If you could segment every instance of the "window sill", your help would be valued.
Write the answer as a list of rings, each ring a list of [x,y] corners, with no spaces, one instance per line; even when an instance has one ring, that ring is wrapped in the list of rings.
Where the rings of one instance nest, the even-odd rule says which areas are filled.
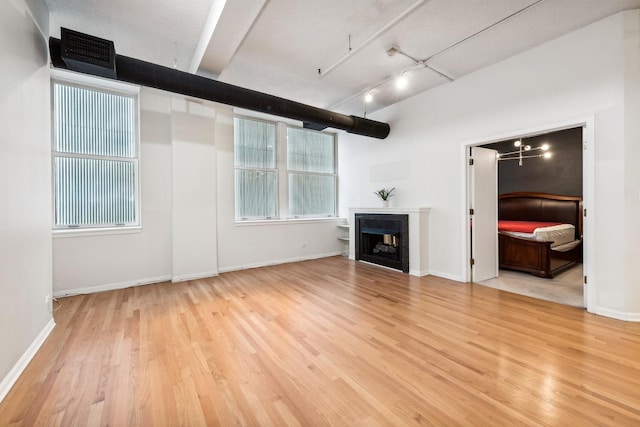
[[[300,224],[316,223],[339,222],[343,222],[345,218],[335,217],[324,217],[322,218],[298,218],[276,219],[250,220],[236,220],[235,225],[240,227],[249,226],[281,225]]]
[[[53,238],[71,238],[76,237],[99,236],[111,235],[130,234],[134,234],[141,233],[142,229],[140,225],[133,227],[122,227],[100,228],[72,229],[53,229]]]

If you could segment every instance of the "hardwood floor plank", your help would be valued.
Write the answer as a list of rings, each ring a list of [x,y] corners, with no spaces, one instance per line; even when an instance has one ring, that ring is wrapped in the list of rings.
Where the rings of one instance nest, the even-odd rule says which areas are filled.
[[[176,284],[164,283],[61,299],[62,307],[54,314],[57,326],[0,406],[0,426],[67,425],[139,426],[208,425],[321,426],[392,425],[405,426],[498,425],[513,426],[572,425],[625,426],[640,425],[640,324],[622,322],[590,314],[585,311],[477,285],[462,284],[435,277],[416,277],[336,257],[223,274],[217,277]]]

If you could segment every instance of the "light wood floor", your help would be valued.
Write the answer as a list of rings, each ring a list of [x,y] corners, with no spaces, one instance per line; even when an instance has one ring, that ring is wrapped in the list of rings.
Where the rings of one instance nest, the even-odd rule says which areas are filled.
[[[166,283],[62,299],[62,306],[55,314],[57,327],[0,406],[0,425],[156,426],[203,425],[344,426],[467,425],[640,426],[640,325],[592,315],[582,310],[475,285],[462,284],[432,277],[418,278],[337,257],[319,260],[223,274],[219,277],[179,284]]]

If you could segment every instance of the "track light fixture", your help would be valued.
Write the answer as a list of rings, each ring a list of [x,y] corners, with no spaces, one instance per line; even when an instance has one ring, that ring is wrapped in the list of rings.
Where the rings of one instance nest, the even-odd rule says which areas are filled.
[[[397,54],[405,57],[411,60],[415,64],[409,69],[420,68],[425,68],[435,73],[451,82],[455,81],[453,78],[444,73],[430,65],[429,62],[432,58],[422,59],[418,59],[408,54],[396,46],[392,46],[386,50],[387,55],[391,57]],[[401,73],[403,74],[408,70],[406,69]]]
[[[400,49],[397,45],[393,45],[385,50],[386,54],[390,57],[401,55],[406,57],[413,61],[414,65],[406,68],[399,73],[386,77],[362,90],[338,102],[328,109],[334,109],[348,102],[361,97],[368,91],[379,87],[394,79],[402,73],[414,69],[427,69],[450,82],[454,82],[454,78],[441,71],[431,64],[438,57],[453,49],[478,37],[495,27],[505,23],[542,3],[545,0],[534,0],[533,2],[503,18],[498,20],[459,40],[443,48],[424,59],[418,59],[407,54]],[[325,68],[318,68],[318,76],[323,77],[345,61],[354,56],[353,54],[366,46],[373,41],[379,39],[381,35],[398,22],[425,2],[422,0],[417,0],[398,16],[390,21],[384,26],[361,44],[352,50],[349,37],[349,49],[347,53],[334,64]]]
[[[547,143],[537,147],[532,147],[529,145],[523,145],[522,140],[518,140],[513,143],[517,150],[509,152],[502,153],[498,153],[497,156],[499,161],[506,160],[518,160],[518,165],[522,167],[523,159],[528,158],[543,158],[548,159],[552,157],[552,153],[548,151],[550,147]],[[535,151],[542,151],[541,153],[535,154],[529,154]]]
[[[403,52],[398,46],[393,45],[384,52],[390,57],[400,55],[409,58],[414,64],[403,69],[398,73],[388,76],[363,90],[329,107],[329,109],[334,109],[346,103],[355,99],[364,99],[365,103],[370,103],[369,98],[370,92],[384,85],[395,79],[395,85],[396,89],[401,90],[407,87],[409,81],[406,74],[411,71],[425,68],[431,71],[450,82],[454,82],[453,78],[436,69],[428,63],[434,56],[423,60],[419,60]],[[318,73],[321,77],[331,70],[324,70],[318,69]]]
[[[410,71],[425,68],[433,72],[447,80],[453,82],[453,78],[429,65],[427,62],[433,58],[429,58],[424,60],[419,60],[403,52],[398,46],[393,45],[384,52],[390,57],[398,55],[404,56],[410,59],[414,64],[404,69],[397,73],[387,77],[379,81],[360,92],[349,97],[328,108],[333,109],[355,98],[364,97],[365,103],[369,103],[372,101],[368,101],[368,95],[372,90],[376,89],[394,79],[396,89],[401,90],[406,88],[409,82],[406,73]],[[319,75],[324,75],[325,71],[318,69]]]

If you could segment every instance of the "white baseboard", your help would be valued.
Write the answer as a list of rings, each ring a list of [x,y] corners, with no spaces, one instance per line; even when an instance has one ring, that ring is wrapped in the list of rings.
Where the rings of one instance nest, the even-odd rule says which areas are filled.
[[[465,281],[460,275],[456,275],[448,273],[438,271],[430,270],[429,273],[430,275],[439,277],[458,282],[465,282]]]
[[[213,272],[208,272],[186,275],[182,275],[174,276],[171,280],[172,283],[184,282],[185,281],[194,280],[212,277],[217,276],[219,275],[218,271],[211,271]]]
[[[54,297],[61,297],[93,293],[126,288],[173,280],[171,276],[161,276],[159,277],[151,278],[117,283],[101,285],[96,286],[65,290],[54,291],[53,293]]]
[[[410,269],[409,272],[410,275],[419,277],[426,276],[432,274],[427,270],[416,270]]]
[[[631,313],[599,307],[597,307],[593,314],[595,314],[615,319],[623,321],[632,322],[640,322],[640,313]]]
[[[166,276],[116,283],[73,289],[61,290],[54,290],[53,297],[62,297],[85,294],[90,294],[100,292],[120,289],[168,281],[175,282],[180,282],[199,279],[216,276],[220,273],[267,266],[322,258],[341,255],[341,251],[331,252],[332,253],[318,254],[305,257],[299,257],[287,259],[274,260],[265,262],[221,268],[217,271],[199,273],[190,275]]]
[[[33,358],[46,339],[54,328],[55,324],[53,317],[50,320],[14,366],[0,383],[0,403],[4,399],[13,386],[29,363]]]
[[[180,282],[218,276],[221,273],[288,263],[317,259],[335,256],[341,256],[343,252],[338,251],[322,254],[316,254],[304,257],[299,257],[282,259],[220,268],[216,271],[200,273],[190,275],[168,276],[164,276],[117,283],[72,289],[53,291],[53,297],[62,297],[85,294],[90,294],[100,292],[127,288],[168,281],[175,283]],[[462,278],[456,275],[430,270],[410,270],[409,274],[415,276],[422,276],[431,275],[459,282],[463,282]]]
[[[219,268],[219,272],[222,273],[262,267],[275,265],[317,259],[335,256],[339,256],[343,253],[340,250],[335,252],[328,253],[322,254],[316,254],[304,257],[289,258],[285,259],[273,260],[265,262],[252,263],[248,264],[235,266],[225,267]]]

